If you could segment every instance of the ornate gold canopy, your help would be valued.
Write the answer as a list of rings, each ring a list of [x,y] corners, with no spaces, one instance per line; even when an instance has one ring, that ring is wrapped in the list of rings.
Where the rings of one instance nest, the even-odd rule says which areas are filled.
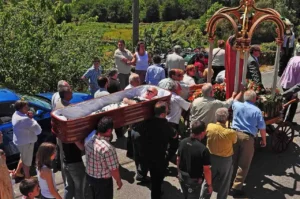
[[[274,76],[272,93],[274,94],[276,86],[277,80],[277,74],[279,63],[280,46],[283,42],[285,25],[281,18],[280,14],[276,10],[269,8],[260,9],[255,6],[255,0],[241,0],[239,7],[230,8],[226,7],[222,8],[215,13],[207,22],[206,31],[208,35],[210,47],[209,56],[209,62],[208,67],[211,68],[212,58],[212,52],[215,36],[216,27],[221,20],[228,20],[231,24],[235,33],[236,42],[235,47],[237,51],[237,61],[240,57],[244,57],[243,71],[242,82],[245,86],[246,82],[247,60],[249,55],[249,51],[253,34],[258,25],[262,22],[269,21],[274,22],[278,28],[276,28],[277,38],[276,37],[277,48],[275,62],[275,71]],[[236,63],[235,89],[233,90],[238,91],[238,85],[241,83],[238,80],[239,60]],[[209,78],[211,77],[210,70],[209,70],[208,79],[208,83],[212,80]]]
[[[283,40],[285,25],[281,19],[280,14],[276,10],[269,8],[262,9],[255,7],[255,0],[241,0],[239,6],[234,8],[230,8],[226,7],[222,8],[215,13],[207,23],[206,31],[210,40],[214,40],[215,36],[216,27],[219,22],[223,19],[228,20],[231,24],[234,30],[237,40],[236,47],[238,48],[245,49],[249,48],[252,36],[254,32],[257,27],[261,22],[270,21],[274,22],[277,26],[276,31],[277,35],[276,42],[282,44]]]

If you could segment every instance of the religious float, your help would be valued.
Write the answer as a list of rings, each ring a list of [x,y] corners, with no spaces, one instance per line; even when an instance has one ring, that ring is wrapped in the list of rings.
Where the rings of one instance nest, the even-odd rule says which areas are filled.
[[[210,82],[212,62],[212,54],[215,37],[216,25],[223,20],[228,20],[232,26],[235,34],[227,41],[228,43],[232,41],[231,46],[226,44],[226,58],[225,62],[226,72],[226,96],[229,97],[233,91],[238,92],[241,83],[249,89],[255,90],[257,94],[257,106],[261,109],[267,125],[267,132],[272,138],[272,149],[276,152],[281,152],[287,149],[288,146],[294,137],[294,130],[292,125],[288,122],[284,121],[283,110],[293,103],[297,102],[296,99],[283,104],[283,99],[279,92],[277,88],[276,89],[279,64],[280,52],[283,41],[285,29],[289,29],[290,27],[284,23],[280,15],[276,10],[269,8],[260,9],[255,6],[255,0],[241,0],[239,6],[232,8],[224,7],[217,11],[207,22],[206,33],[208,34],[209,44],[208,82]],[[277,46],[274,68],[274,74],[272,88],[267,89],[246,80],[247,66],[251,41],[254,32],[258,25],[266,21],[270,21],[276,24],[277,28],[276,29],[277,36],[276,40]],[[225,92],[225,91],[217,87],[215,89],[219,92]],[[275,127],[271,124],[276,124]]]
[[[102,108],[108,105],[120,103],[125,97],[131,99],[137,96],[142,96],[150,86],[145,85],[122,91],[76,104],[70,105],[64,108],[53,111],[51,115],[52,132],[64,143],[71,143],[83,140],[95,129],[100,118],[106,116],[112,117],[114,121],[114,128],[117,128],[136,123],[148,119],[154,115],[154,106],[156,102],[161,101],[170,102],[171,92],[168,91],[155,86],[151,86],[156,88],[158,92],[157,96],[148,101],[143,101],[132,105],[122,106],[112,110],[105,111],[101,111]]]

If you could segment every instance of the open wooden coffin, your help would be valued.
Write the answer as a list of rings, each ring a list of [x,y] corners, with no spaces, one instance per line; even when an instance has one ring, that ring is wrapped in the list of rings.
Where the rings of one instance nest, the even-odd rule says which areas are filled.
[[[103,107],[110,104],[121,102],[125,97],[130,98],[141,95],[146,92],[149,85],[145,85],[119,92],[98,98],[75,104],[70,105],[67,107],[53,111],[51,115],[52,132],[63,142],[70,143],[83,140],[92,130],[96,129],[99,119],[104,116],[109,116],[113,118],[114,122],[114,128],[117,128],[145,120],[153,116],[154,112],[154,106],[157,101],[170,101],[171,92],[154,86],[158,91],[157,97],[149,101],[140,102],[136,104],[124,107],[122,107],[112,110],[91,115],[95,111],[99,110]]]

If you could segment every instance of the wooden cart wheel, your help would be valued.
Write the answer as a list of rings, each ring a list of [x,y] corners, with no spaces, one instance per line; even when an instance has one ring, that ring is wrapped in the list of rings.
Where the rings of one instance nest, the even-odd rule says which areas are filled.
[[[286,122],[281,122],[283,123],[279,123],[272,135],[272,150],[278,153],[280,153],[284,151],[288,148],[288,146],[292,141],[294,137],[294,129],[290,123]]]

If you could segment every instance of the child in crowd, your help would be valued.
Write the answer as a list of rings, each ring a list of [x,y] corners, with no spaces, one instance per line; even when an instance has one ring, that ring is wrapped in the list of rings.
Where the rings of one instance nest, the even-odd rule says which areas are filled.
[[[38,180],[34,178],[29,178],[31,179],[26,179],[22,181],[21,182],[19,186],[20,191],[23,196],[23,198],[21,199],[34,199],[34,198],[39,196],[40,194],[40,188],[38,182]]]
[[[37,174],[41,191],[41,199],[62,199],[58,192],[57,191],[56,187],[55,178],[52,168],[51,169],[52,162],[55,158],[56,154],[56,146],[51,143],[43,142],[40,146],[37,152],[36,156]]]

